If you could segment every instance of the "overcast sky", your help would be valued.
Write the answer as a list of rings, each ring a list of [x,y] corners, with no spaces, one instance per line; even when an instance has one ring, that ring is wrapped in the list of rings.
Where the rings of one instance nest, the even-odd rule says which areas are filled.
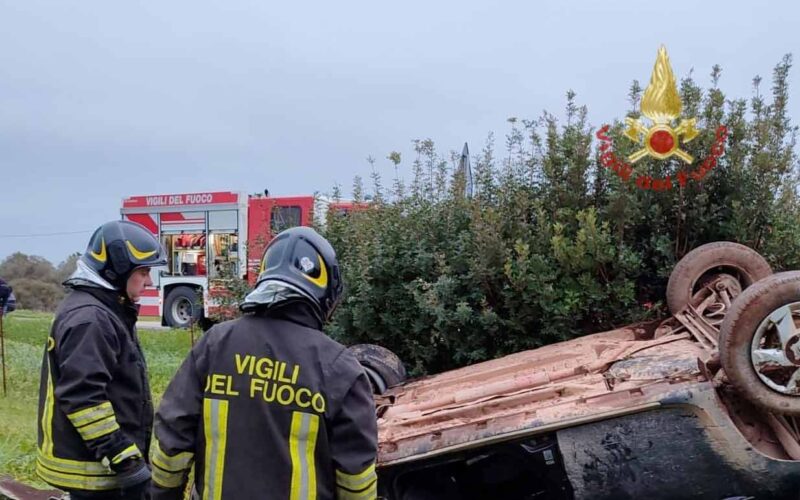
[[[576,90],[579,102],[588,105],[594,126],[621,116],[627,108],[626,93],[632,79],[647,83],[660,43],[667,46],[677,79],[694,69],[697,81],[705,87],[713,63],[723,66],[722,88],[731,97],[750,97],[752,76],[763,75],[767,92],[772,70],[786,52],[800,57],[800,2],[697,2],[589,1],[457,2],[270,2],[262,0],[76,1],[0,0],[0,260],[15,251],[44,256],[56,263],[74,251],[83,251],[91,231],[106,220],[118,218],[121,199],[131,195],[227,190],[289,195],[329,190],[337,182],[348,188],[354,175],[369,175],[368,154],[382,160],[393,149],[403,153],[402,171],[410,171],[412,139],[431,137],[443,152],[459,150],[466,140],[477,153],[491,130],[501,137],[507,132],[507,117],[536,118],[544,109],[560,114],[568,88]],[[790,101],[790,116],[800,118],[800,98]],[[798,69],[792,68],[792,97],[798,96]],[[390,177],[389,163],[383,160],[378,163]]]

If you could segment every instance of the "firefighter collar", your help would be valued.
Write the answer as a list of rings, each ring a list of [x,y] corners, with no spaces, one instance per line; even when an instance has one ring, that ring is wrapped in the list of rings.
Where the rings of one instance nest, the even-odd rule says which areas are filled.
[[[249,312],[260,306],[274,306],[289,300],[300,299],[309,300],[308,296],[299,288],[282,281],[268,279],[257,284],[256,288],[246,296],[241,306],[242,312]]]
[[[83,286],[102,288],[110,290],[117,290],[114,286],[100,276],[92,269],[82,261],[78,260],[76,269],[63,284],[70,287]]]

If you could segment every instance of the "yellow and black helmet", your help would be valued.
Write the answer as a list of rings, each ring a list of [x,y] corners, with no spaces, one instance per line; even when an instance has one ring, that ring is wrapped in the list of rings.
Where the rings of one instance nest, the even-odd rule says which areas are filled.
[[[341,297],[344,288],[340,270],[335,251],[329,242],[310,227],[299,226],[285,230],[274,237],[265,250],[261,263],[257,285],[268,279],[287,283],[303,292],[318,311],[323,321],[330,319]]]
[[[166,253],[162,246],[154,235],[147,229],[139,224],[129,221],[120,220],[106,223],[98,228],[91,237],[86,252],[81,256],[81,260],[117,289],[124,290],[128,278],[133,270],[142,267],[150,267],[163,266],[167,264]]]

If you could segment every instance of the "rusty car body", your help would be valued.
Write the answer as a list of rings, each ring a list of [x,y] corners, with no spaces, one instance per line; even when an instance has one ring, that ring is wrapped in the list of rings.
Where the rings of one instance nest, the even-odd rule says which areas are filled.
[[[794,387],[783,396],[794,406],[787,412],[777,412],[743,395],[721,364],[720,345],[724,323],[747,286],[758,287],[771,270],[748,265],[749,253],[731,264],[729,243],[702,246],[699,266],[696,252],[686,278],[671,280],[669,292],[670,308],[679,307],[668,320],[630,326],[567,341],[376,390],[375,399],[379,425],[379,497],[387,499],[518,499],[539,498],[570,499],[681,498],[799,498],[800,490],[800,440]],[[361,356],[362,363],[373,375],[392,371]],[[762,368],[774,377],[776,363],[764,365],[754,353],[754,372]],[[800,364],[783,360],[784,368],[796,374]],[[753,346],[762,358],[768,346]],[[682,300],[674,287],[686,288]],[[800,303],[800,284],[796,284],[797,298]]]

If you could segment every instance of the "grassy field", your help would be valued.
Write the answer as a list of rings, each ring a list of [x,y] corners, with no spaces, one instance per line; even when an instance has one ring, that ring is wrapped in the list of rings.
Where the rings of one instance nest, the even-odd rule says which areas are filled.
[[[7,396],[0,395],[0,473],[8,473],[20,480],[45,487],[35,476],[34,467],[36,444],[36,428],[39,380],[43,350],[52,319],[52,315],[27,311],[16,311],[3,318],[7,367]],[[139,331],[141,341],[148,363],[154,400],[156,406],[167,384],[190,348],[189,332],[182,330],[144,331]]]

